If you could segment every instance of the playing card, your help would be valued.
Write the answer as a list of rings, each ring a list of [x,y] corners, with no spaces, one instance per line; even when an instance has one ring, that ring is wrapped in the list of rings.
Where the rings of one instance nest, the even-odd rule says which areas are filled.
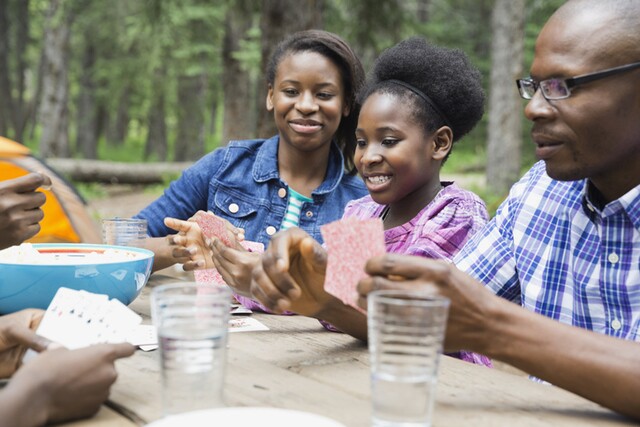
[[[230,236],[231,232],[227,228],[225,220],[209,212],[198,211],[194,217],[202,232],[207,237],[217,237],[227,246],[234,246],[234,242]]]
[[[194,277],[197,283],[205,285],[223,286],[227,285],[218,271],[214,268],[210,269],[203,269],[194,271]],[[258,242],[248,241],[240,241],[241,246],[243,246],[247,251],[252,252],[264,252],[264,245]]]
[[[364,268],[369,258],[385,254],[384,230],[382,222],[379,218],[364,220],[353,218],[348,218],[327,224],[321,227],[321,232],[328,252],[327,266],[324,287],[327,292],[335,296],[347,304],[357,308],[357,283],[366,276]]]
[[[95,294],[84,291],[65,288],[60,288],[50,303],[36,332],[39,335],[70,349],[76,349],[99,343],[126,341],[127,334],[141,322],[142,318],[119,301],[114,299],[110,301],[106,295]]]
[[[270,330],[267,326],[255,319],[250,317],[244,317],[240,318],[233,318],[229,320],[229,332],[244,332],[255,331]]]

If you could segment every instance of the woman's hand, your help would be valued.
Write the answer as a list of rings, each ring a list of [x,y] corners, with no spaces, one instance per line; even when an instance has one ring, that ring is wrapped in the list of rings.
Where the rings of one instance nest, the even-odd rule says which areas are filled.
[[[206,236],[196,221],[197,217],[203,215],[214,215],[209,212],[199,211],[187,221],[171,218],[165,218],[164,222],[166,226],[178,232],[178,234],[167,236],[168,243],[172,248],[171,252],[175,262],[183,264],[184,271],[189,271],[199,269],[208,269],[216,267],[212,259],[213,253],[211,247],[212,244],[211,239]],[[244,239],[244,234],[243,230],[235,227],[227,221],[221,218],[217,217],[218,220],[224,221],[227,235],[224,237],[233,242],[238,242]]]

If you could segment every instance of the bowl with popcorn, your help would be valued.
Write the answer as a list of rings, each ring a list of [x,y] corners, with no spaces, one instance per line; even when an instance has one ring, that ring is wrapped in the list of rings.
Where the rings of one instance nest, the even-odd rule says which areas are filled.
[[[147,282],[151,273],[153,262],[153,252],[142,248],[93,244],[56,243],[52,244],[31,244],[27,243],[0,251],[0,314],[6,314],[26,308],[39,308],[46,309],[59,288],[63,287],[106,295],[128,305],[137,297]]]

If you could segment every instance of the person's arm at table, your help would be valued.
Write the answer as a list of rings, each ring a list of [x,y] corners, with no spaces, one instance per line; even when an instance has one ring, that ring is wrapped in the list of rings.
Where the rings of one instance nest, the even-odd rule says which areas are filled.
[[[3,425],[15,427],[30,427],[93,416],[108,397],[110,388],[117,378],[114,362],[118,359],[133,354],[135,347],[127,343],[119,344],[101,344],[76,350],[58,349],[45,351],[32,359],[18,370],[4,389],[0,391],[0,415]]]
[[[275,234],[263,255],[261,263],[254,269],[251,290],[252,296],[270,310],[279,313],[289,310],[296,313],[326,321],[342,331],[360,339],[366,339],[366,315],[347,305],[324,290],[324,283],[326,268],[326,252],[322,246],[304,231],[298,228],[292,228]]]
[[[40,173],[31,173],[18,178],[0,181],[0,249],[19,244],[37,234],[40,230],[39,222],[43,219],[44,214],[40,207],[47,201],[44,193],[37,191],[39,187],[52,185],[49,177]]]
[[[474,351],[508,363],[535,376],[635,419],[640,419],[640,376],[637,371],[640,364],[640,344],[611,337],[564,324],[527,310],[492,294],[478,282],[451,264],[422,258],[392,255],[370,259],[365,270],[372,276],[359,282],[360,305],[364,306],[367,294],[374,289],[390,289],[423,287],[426,291],[448,297],[451,301],[445,344],[446,351],[464,349]]]

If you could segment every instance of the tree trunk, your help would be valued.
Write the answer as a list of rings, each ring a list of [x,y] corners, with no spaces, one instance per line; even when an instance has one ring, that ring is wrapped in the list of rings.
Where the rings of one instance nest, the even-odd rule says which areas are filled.
[[[148,113],[148,130],[144,156],[147,161],[153,156],[156,160],[165,161],[167,158],[168,145],[167,140],[167,130],[165,118],[165,100],[164,87],[166,75],[164,68],[159,68],[154,71],[154,80],[152,98]]]
[[[430,21],[430,14],[431,0],[417,0],[416,5],[416,14],[418,22],[424,24]]]
[[[520,171],[522,136],[522,117],[520,113],[523,105],[513,82],[522,75],[525,0],[496,0],[492,20],[492,62],[490,84],[489,113],[487,156],[487,187],[497,194],[504,194],[520,176]]]
[[[69,157],[68,128],[68,62],[70,29],[73,17],[64,0],[51,0],[49,9],[46,13],[44,35],[44,59],[42,89],[42,98],[40,106],[40,122],[42,126],[42,133],[40,143],[40,155],[45,158],[52,156]]]
[[[277,44],[288,35],[298,31],[314,28],[323,29],[324,0],[263,0],[260,25],[262,37],[261,41],[262,49],[262,68],[264,74],[270,56]],[[278,133],[273,119],[273,115],[266,110],[265,105],[267,90],[266,84],[262,84],[262,89],[258,91],[257,104],[260,108],[258,110],[257,137],[268,138]]]
[[[178,125],[174,156],[174,161],[196,160],[204,154],[204,114],[206,98],[207,79],[205,72],[194,76],[180,76],[178,79]]]
[[[0,0],[0,135],[7,135],[11,125],[11,116],[13,112],[11,89],[11,84],[9,70],[9,54],[10,50],[9,41],[9,26],[8,11],[9,7],[8,0]]]
[[[128,82],[122,89],[118,102],[117,110],[115,115],[115,119],[108,124],[106,137],[109,144],[113,146],[122,146],[127,136],[130,117],[129,118],[130,96],[132,88]]]
[[[170,163],[133,163],[80,159],[49,158],[46,163],[56,171],[74,182],[96,182],[112,184],[152,184],[165,183],[169,180],[176,179],[187,168],[193,164],[192,162]]]
[[[252,25],[252,0],[238,0],[228,11],[226,20],[222,54],[223,58],[223,74],[222,78],[224,94],[224,115],[221,145],[225,145],[229,140],[250,138],[254,136],[256,127],[255,116],[250,112],[255,112],[253,89],[254,85],[248,71],[243,69],[239,60],[232,55],[240,49],[240,43]]]
[[[25,100],[26,83],[25,78],[27,70],[26,52],[29,41],[30,22],[29,15],[29,0],[21,0],[17,2],[16,21],[17,21],[15,59],[16,68],[15,72],[16,78],[16,97],[13,103],[14,107],[14,124],[13,124],[16,140],[22,141],[24,132],[29,114],[29,106]]]
[[[76,150],[80,152],[85,159],[93,159],[97,158],[97,128],[96,87],[93,76],[96,56],[94,45],[90,37],[85,37],[86,42],[85,49],[82,61],[82,73],[80,79],[80,93],[78,97],[77,110],[78,114],[76,118],[77,129],[76,142]]]

